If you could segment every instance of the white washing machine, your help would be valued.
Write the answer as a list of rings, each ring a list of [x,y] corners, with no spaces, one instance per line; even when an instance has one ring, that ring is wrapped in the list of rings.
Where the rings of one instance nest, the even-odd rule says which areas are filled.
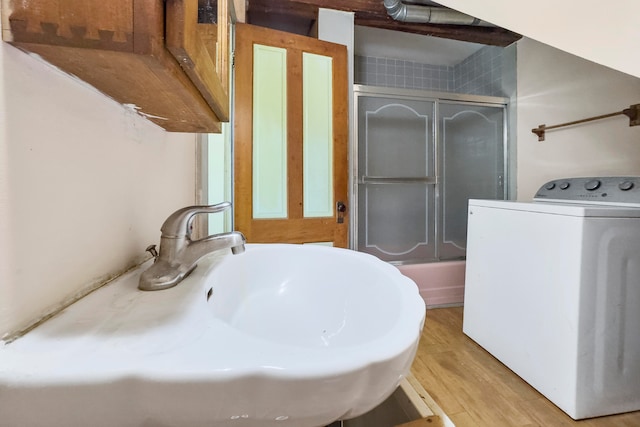
[[[547,183],[537,192],[533,202],[469,200],[468,237],[463,329],[465,333],[573,418],[577,419],[640,410],[640,177],[561,178]]]

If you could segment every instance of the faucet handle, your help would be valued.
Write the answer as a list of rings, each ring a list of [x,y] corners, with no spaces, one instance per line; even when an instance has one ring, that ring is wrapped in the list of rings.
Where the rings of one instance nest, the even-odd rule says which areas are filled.
[[[227,202],[223,202],[221,203],[212,205],[190,206],[179,209],[172,214],[166,219],[161,228],[162,236],[177,238],[184,237],[190,234],[189,226],[193,216],[197,214],[208,214],[221,212],[231,208],[231,203]]]
[[[157,259],[159,255],[156,249],[156,245],[154,244],[150,244],[145,250],[145,251],[150,253],[153,257],[155,261]]]

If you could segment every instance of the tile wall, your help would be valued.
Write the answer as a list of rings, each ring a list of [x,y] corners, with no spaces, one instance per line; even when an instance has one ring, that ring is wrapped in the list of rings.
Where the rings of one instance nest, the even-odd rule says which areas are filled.
[[[451,92],[454,88],[453,67],[424,64],[416,62],[392,59],[360,56],[355,56],[355,83],[376,86],[431,90]]]
[[[410,61],[355,55],[355,83],[367,85],[459,93],[493,96],[506,96],[502,88],[503,74],[503,48],[491,46],[485,46],[473,54],[454,66],[433,65]]]
[[[508,96],[503,90],[503,78],[504,74],[503,65],[503,54],[504,48],[492,46],[485,46],[458,64],[453,68],[454,80],[454,92],[468,94],[492,96]]]

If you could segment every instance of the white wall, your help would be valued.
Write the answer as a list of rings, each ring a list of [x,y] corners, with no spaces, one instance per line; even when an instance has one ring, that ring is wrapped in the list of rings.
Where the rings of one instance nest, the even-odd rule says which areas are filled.
[[[5,43],[0,43],[0,339],[27,326],[79,294],[141,261],[146,245],[159,242],[161,222],[175,209],[193,203],[195,191],[195,136],[191,134],[170,134],[81,82],[59,71],[36,57],[28,55]]]
[[[318,14],[318,39],[344,45],[347,47],[348,63],[348,88],[353,87],[354,79],[354,33],[355,29],[354,22],[354,12],[345,12],[320,8]],[[352,123],[353,109],[353,93],[350,89],[349,94],[349,123]],[[348,132],[351,133],[351,125]]]
[[[627,118],[623,116],[550,132],[546,142],[538,143],[531,129],[543,123],[550,125],[618,111],[640,102],[640,63],[637,53],[637,42],[640,38],[640,3],[636,0],[622,0],[606,5],[594,0],[538,0],[534,2],[515,2],[511,0],[439,0],[438,3],[493,23],[529,37],[517,42],[518,67],[517,126],[517,198],[523,200],[530,199],[538,187],[548,180],[565,176],[626,175],[640,175],[640,127],[629,127]]]
[[[640,15],[640,2],[636,0],[621,0],[605,3],[595,0],[546,0],[526,1],[500,0],[437,0],[440,4],[463,12],[568,52],[632,75],[640,77],[640,63],[637,52],[637,43],[640,38],[640,27],[638,19]]]
[[[539,142],[531,130],[541,124],[551,125],[619,111],[640,102],[640,79],[591,62],[527,38],[518,41],[517,50],[517,160],[518,200],[529,200],[544,182],[561,177],[611,175],[640,175],[640,126],[629,127],[629,119],[624,115],[566,128],[548,131],[544,142]]]
[[[344,45],[347,47],[348,65],[348,88],[352,88],[354,83],[354,36],[355,32],[354,19],[354,13],[320,8],[318,14],[318,39]],[[354,158],[354,145],[352,128],[354,111],[354,97],[353,90],[349,89],[348,94],[348,139],[350,148],[349,153],[349,183],[353,182],[355,174],[353,158]],[[350,243],[349,247],[355,247],[353,236],[354,231],[352,226],[348,239]],[[355,211],[354,209],[349,209],[351,215],[350,220],[351,224],[356,224],[356,219],[353,215]],[[349,203],[353,204],[355,200],[354,191],[349,191]]]

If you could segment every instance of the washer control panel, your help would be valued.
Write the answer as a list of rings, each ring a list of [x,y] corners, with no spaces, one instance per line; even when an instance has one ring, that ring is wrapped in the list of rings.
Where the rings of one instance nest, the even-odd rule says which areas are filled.
[[[579,203],[622,204],[640,204],[640,177],[637,176],[633,177],[579,177],[558,179],[545,183],[537,192],[534,199],[539,201],[548,200],[552,200],[571,201]]]

